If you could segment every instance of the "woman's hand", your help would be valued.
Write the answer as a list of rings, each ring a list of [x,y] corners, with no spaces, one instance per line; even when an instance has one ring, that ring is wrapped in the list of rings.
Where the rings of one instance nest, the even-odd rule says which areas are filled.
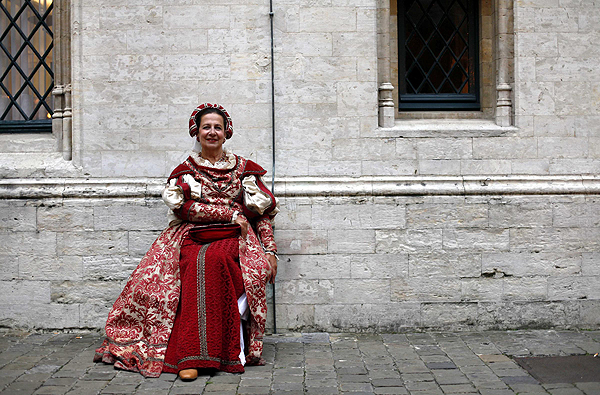
[[[239,224],[241,228],[241,234],[242,240],[245,240],[248,233],[248,230],[249,224],[247,220],[243,215],[239,214],[238,215],[235,220],[234,223]]]
[[[277,261],[276,257],[272,254],[266,254],[268,259],[269,265],[270,266],[268,271],[267,272],[267,280],[269,283],[274,284],[276,275],[277,275]]]

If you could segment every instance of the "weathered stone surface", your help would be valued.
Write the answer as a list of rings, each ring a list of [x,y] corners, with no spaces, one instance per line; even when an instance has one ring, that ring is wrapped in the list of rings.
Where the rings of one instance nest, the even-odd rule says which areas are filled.
[[[53,232],[9,232],[0,230],[0,255],[14,255],[49,256],[55,256],[57,252],[57,234]]]
[[[477,250],[508,250],[509,246],[509,231],[505,229],[444,229],[444,240],[443,244],[445,248],[454,249],[460,249],[467,248]]]
[[[102,255],[118,255],[126,254],[128,249],[128,238],[126,232],[118,231],[110,231],[86,232],[83,231],[79,232],[62,232],[57,234],[57,250],[60,255],[82,256],[99,254]]]
[[[447,251],[443,254],[435,253],[410,253],[408,257],[408,271],[410,276],[419,278],[428,277],[445,277],[460,278],[479,277],[482,273],[482,261],[481,254],[468,252],[456,253]]]
[[[289,230],[275,230],[275,236],[278,247],[278,252],[282,254],[315,254],[326,253],[328,249],[328,244],[327,231],[311,231],[297,230],[293,231]]]
[[[0,304],[7,305],[7,306],[12,304],[19,305],[27,304],[28,303],[35,304],[50,303],[50,283],[47,281],[0,281]]]
[[[333,205],[313,206],[312,213],[312,226],[316,229],[384,229],[389,228],[394,229],[403,228],[405,223],[405,211],[404,206],[382,205],[377,205],[361,202],[351,205]]]
[[[577,302],[522,302],[516,303],[509,302],[505,303],[480,303],[478,307],[478,321],[481,327],[493,329],[514,328],[528,328],[569,327],[574,322],[579,321],[579,308],[574,304]]]
[[[597,276],[588,276],[584,277],[556,277],[548,279],[548,298],[551,300],[566,300],[589,299],[600,300],[600,290],[595,286],[599,279]]]
[[[560,253],[544,252],[502,252],[500,253],[483,253],[482,257],[481,272],[487,275],[500,276],[514,276],[518,277],[533,276],[568,276],[577,275],[583,272],[582,254],[577,252],[564,252]]]
[[[580,303],[580,322],[584,325],[594,328],[600,324],[600,301],[594,300],[581,300]]]
[[[278,327],[283,327],[287,329],[296,331],[301,330],[305,327],[312,327],[314,323],[315,305],[313,304],[300,304],[293,303],[289,304],[278,304],[276,310]]]
[[[477,322],[478,309],[476,303],[427,303],[422,305],[422,322],[424,326],[431,327],[452,327],[457,329],[462,328],[466,328],[473,325]]]
[[[391,280],[391,297],[392,301],[409,301],[413,302],[420,301],[459,301],[461,297],[461,286],[460,282],[454,279],[444,278],[397,278]]]
[[[539,156],[545,158],[559,159],[566,158],[579,158],[587,156],[588,148],[588,138],[579,138],[575,137],[571,138],[563,137],[560,138],[556,137],[538,137],[539,152]]]
[[[128,255],[135,257],[139,257],[144,256],[151,246],[153,242],[157,239],[161,232],[159,231],[128,231]]]
[[[307,204],[302,204],[292,199],[286,199],[284,203],[280,203],[281,210],[277,215],[275,220],[276,227],[284,229],[310,229],[312,226],[312,207]]]
[[[138,231],[149,230],[160,230],[166,227],[168,209],[161,201],[150,206],[142,207],[135,205],[113,205],[106,207],[94,207],[94,228],[101,231],[132,230]]]
[[[483,159],[481,160],[461,160],[461,174],[465,175],[496,174],[510,174],[510,160],[491,160]]]
[[[424,175],[448,175],[459,174],[461,171],[461,164],[460,160],[420,160],[418,163],[418,170],[419,174]]]
[[[464,301],[498,301],[502,299],[503,295],[503,281],[499,279],[487,278],[477,278],[475,279],[463,279],[461,282],[461,299]]]
[[[345,229],[341,230],[329,230],[328,235],[329,239],[328,244],[328,253],[364,253],[369,252],[371,253],[375,252],[375,230],[360,230],[350,229],[348,230]]]
[[[600,263],[599,265],[600,257],[600,253],[596,252],[591,253],[583,253],[582,256],[581,270],[581,274],[587,276],[595,276],[600,275]]]
[[[407,216],[407,227],[412,228],[439,228],[462,227],[486,227],[488,222],[488,205],[482,204],[466,204],[462,205],[456,204],[422,204],[412,205],[410,204],[406,206]]]
[[[352,255],[343,255],[280,255],[281,259],[278,268],[277,280],[315,279],[332,279],[347,278],[351,277],[351,265]],[[368,256],[373,254],[364,254]]]
[[[438,249],[442,248],[442,229],[408,229],[406,230],[380,230],[376,231],[376,253],[397,253]]]
[[[521,227],[544,227],[551,226],[553,221],[552,208],[549,204],[491,204],[489,207],[489,226],[496,228]]]
[[[23,231],[36,231],[36,207],[19,207],[15,205],[10,207],[0,207],[0,230]]]
[[[339,279],[333,281],[334,298],[333,303],[338,304],[377,303],[386,303],[390,301],[390,279]]]
[[[394,303],[386,304],[379,303],[375,304],[337,305],[315,305],[315,325],[319,328],[333,328],[333,330],[344,328],[348,328],[354,330],[368,330],[376,328],[381,328],[386,331],[397,331],[409,327],[419,326],[421,321],[420,305],[416,303]]]
[[[548,279],[543,277],[522,277],[520,278],[504,278],[503,281],[504,285],[503,298],[507,300],[521,301],[540,300],[545,300],[549,298],[548,285]],[[555,300],[555,298],[550,298],[551,300]]]
[[[510,230],[510,238],[511,250],[532,251],[571,251],[576,250],[590,252],[598,249],[599,235],[600,229],[596,228],[515,228]]]
[[[300,33],[286,34],[282,39],[282,50],[284,54],[292,55],[311,56],[331,56],[333,53],[333,37],[331,33],[325,32],[321,33]]]
[[[62,231],[68,229],[73,231],[82,230],[93,230],[94,225],[93,208],[85,205],[73,205],[63,206],[45,206],[37,208],[37,229],[43,231]]]
[[[110,303],[112,305],[120,293],[124,284],[117,282],[93,281],[64,281],[60,282],[52,282],[51,289],[51,299],[53,303],[68,304],[80,304],[94,302]]]
[[[79,305],[62,305],[46,303],[42,304],[38,303],[24,303],[22,299],[21,302],[16,304],[6,304],[1,306],[0,311],[0,321],[3,326],[15,327],[40,328],[75,328],[80,327],[80,322],[79,317],[80,309]]]
[[[276,283],[276,292],[278,296],[278,301],[282,303],[319,304],[332,302],[334,297],[334,283],[330,280],[292,280],[288,281],[281,281]]]
[[[34,256],[20,256],[18,260],[19,264],[19,278],[26,280],[81,280],[83,271],[82,258],[79,256],[50,256],[46,257]]]
[[[357,10],[353,7],[301,7],[299,14],[299,23],[300,31],[307,32],[333,32],[340,31],[342,32],[355,31],[357,27]]]
[[[517,159],[524,158],[534,158],[538,157],[538,141],[533,138],[527,138],[504,137],[500,138],[481,138],[473,139],[473,158],[480,159],[502,159],[513,158]]]
[[[126,280],[140,262],[140,259],[136,257],[109,255],[96,255],[94,256],[83,257],[82,261],[83,273],[82,278],[85,280],[100,280],[105,281]]]
[[[354,254],[345,258],[350,260],[350,274],[352,278],[388,278],[407,277],[409,272],[409,267],[408,254]]]
[[[354,160],[358,159],[379,160],[387,160],[394,159],[396,156],[395,151],[396,147],[394,139],[383,140],[377,139],[372,140],[358,139],[352,139],[344,138],[344,139],[333,140],[333,157],[340,160]]]
[[[367,160],[361,162],[361,174],[366,175],[414,175],[418,173],[418,162],[414,160],[393,160],[383,161]]]
[[[16,255],[0,255],[0,267],[3,269],[0,272],[0,281],[5,280],[13,280],[19,278],[19,265],[18,261],[19,257]]]
[[[473,158],[473,143],[481,139],[456,139],[440,138],[438,139],[417,139],[416,144],[416,148],[418,152],[419,159],[464,159]]]

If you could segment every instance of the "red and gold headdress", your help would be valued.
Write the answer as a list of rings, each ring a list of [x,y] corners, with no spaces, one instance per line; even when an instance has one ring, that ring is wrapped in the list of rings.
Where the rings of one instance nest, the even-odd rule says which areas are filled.
[[[227,111],[221,105],[208,103],[203,103],[196,108],[192,113],[189,120],[189,132],[190,136],[194,137],[198,132],[198,126],[196,122],[196,115],[203,110],[209,108],[213,108],[217,110],[222,114],[225,120],[225,126],[224,124],[225,131],[225,135],[226,139],[232,138],[233,130],[233,126],[231,118]]]

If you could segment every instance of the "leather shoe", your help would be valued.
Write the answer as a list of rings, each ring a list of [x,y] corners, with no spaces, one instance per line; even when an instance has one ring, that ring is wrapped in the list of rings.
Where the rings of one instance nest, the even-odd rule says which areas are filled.
[[[197,369],[186,369],[179,371],[179,377],[183,380],[194,380],[198,377],[198,373]]]

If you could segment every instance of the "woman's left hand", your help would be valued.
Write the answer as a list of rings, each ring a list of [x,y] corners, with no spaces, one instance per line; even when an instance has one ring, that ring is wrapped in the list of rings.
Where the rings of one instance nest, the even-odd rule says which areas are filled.
[[[275,256],[271,254],[267,254],[268,261],[270,266],[268,271],[267,272],[267,281],[272,284],[274,284],[276,275],[277,275],[277,260]]]

